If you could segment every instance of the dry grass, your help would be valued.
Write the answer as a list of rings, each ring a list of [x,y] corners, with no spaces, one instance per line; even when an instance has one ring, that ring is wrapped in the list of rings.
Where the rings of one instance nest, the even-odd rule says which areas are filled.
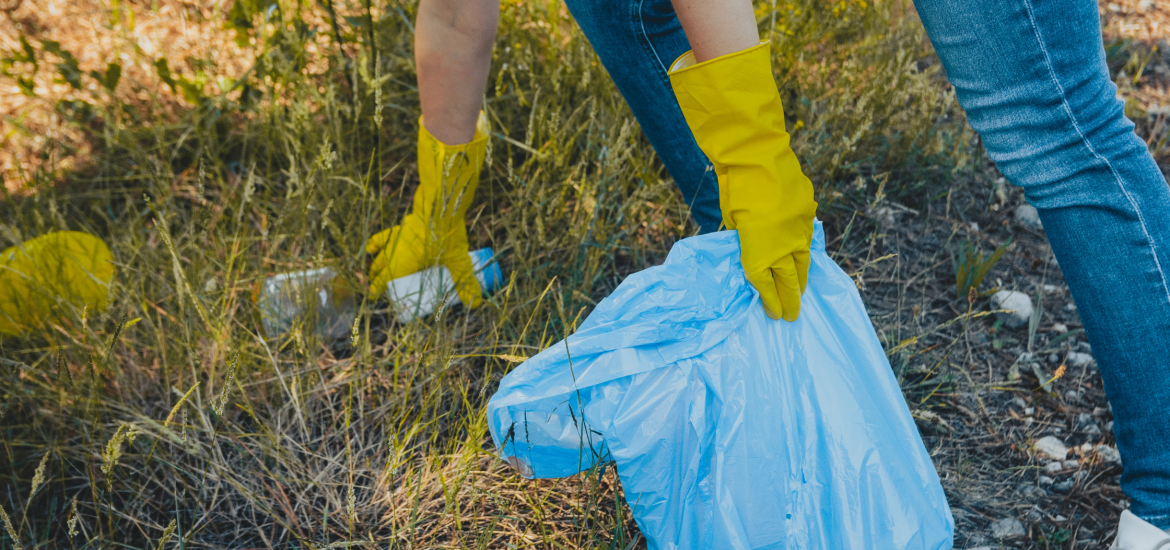
[[[256,287],[269,274],[328,264],[357,287],[368,262],[362,246],[368,235],[397,221],[416,182],[413,150],[417,102],[410,48],[414,3],[381,4],[367,18],[361,3],[336,2],[338,32],[322,6],[286,1],[249,15],[254,28],[237,44],[228,4],[25,2],[3,24],[4,56],[11,56],[21,34],[58,41],[80,61],[82,89],[54,82],[61,59],[31,39],[41,70],[16,61],[2,79],[7,188],[19,193],[0,202],[0,248],[55,229],[86,230],[109,242],[119,266],[109,312],[61,311],[57,321],[35,335],[0,340],[0,418],[4,425],[1,505],[22,547],[150,547],[218,548],[378,546],[400,548],[634,548],[642,544],[612,471],[586,473],[566,480],[525,482],[494,457],[482,407],[512,362],[563,338],[626,274],[658,263],[674,241],[694,232],[684,205],[589,46],[559,2],[506,2],[486,106],[496,133],[478,200],[469,215],[471,244],[499,251],[510,282],[483,307],[402,325],[375,299],[361,303],[357,339],[332,343],[302,329],[281,341],[261,337],[251,303]],[[1002,217],[980,201],[994,181],[913,20],[892,17],[905,6],[803,1],[778,6],[772,34],[770,3],[759,3],[762,29],[775,36],[777,74],[795,130],[793,144],[816,185],[836,256],[865,287],[876,325],[891,349],[912,335],[957,348],[988,327],[948,322],[964,312],[931,286],[950,279],[946,237],[914,254],[877,212],[924,212],[923,232],[946,231],[975,211]],[[89,73],[123,59],[123,79],[110,94]],[[941,400],[964,392],[957,368],[946,380],[959,386],[917,402],[920,411],[936,411]],[[903,372],[911,400],[924,377]],[[22,96],[15,78],[32,78],[34,97]],[[168,58],[174,91],[153,63]],[[945,474],[959,471],[948,453],[936,457]],[[900,83],[880,91],[864,84],[873,81]],[[903,254],[892,262],[872,262],[890,251]],[[951,484],[952,499],[971,495]],[[32,482],[45,458],[42,484]]]

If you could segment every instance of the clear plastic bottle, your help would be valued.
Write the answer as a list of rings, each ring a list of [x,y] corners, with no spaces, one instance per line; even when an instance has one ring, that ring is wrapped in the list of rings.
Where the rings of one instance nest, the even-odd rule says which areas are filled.
[[[332,268],[324,267],[315,269],[280,274],[270,277],[265,281],[257,301],[258,308],[264,330],[268,337],[276,337],[287,333],[299,323],[314,327],[317,334],[327,339],[340,339],[349,335],[356,315],[355,293]]]
[[[435,313],[440,306],[445,307],[460,301],[450,271],[444,266],[437,266],[390,281],[387,285],[387,296],[395,308],[399,322],[406,323],[417,317],[425,317]],[[478,282],[485,294],[493,292],[502,284],[503,274],[497,262],[493,261],[494,253],[491,248],[482,248],[469,253]]]

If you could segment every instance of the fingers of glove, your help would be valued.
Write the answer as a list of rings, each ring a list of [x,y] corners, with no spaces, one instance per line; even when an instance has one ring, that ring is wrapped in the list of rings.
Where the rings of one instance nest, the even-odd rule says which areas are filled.
[[[395,225],[394,227],[380,231],[369,238],[365,246],[367,254],[376,254],[380,252],[392,238],[393,233],[400,227]]]
[[[770,270],[781,307],[780,316],[787,321],[792,322],[798,318],[801,305],[800,301],[803,288],[798,271],[797,262],[793,255],[789,255],[780,259]],[[805,269],[805,278],[807,281],[807,269]]]
[[[800,294],[803,295],[807,287],[808,278],[810,267],[810,253],[806,251],[804,252],[794,252],[792,255],[795,263],[796,273],[798,278]]]
[[[766,268],[762,270],[744,273],[749,282],[758,292],[762,301],[766,314],[773,319],[780,319],[783,309],[781,301],[770,269]]]
[[[467,246],[456,247],[444,254],[444,264],[451,273],[461,302],[468,308],[476,308],[482,304],[482,290],[475,276],[474,268],[467,250]]]

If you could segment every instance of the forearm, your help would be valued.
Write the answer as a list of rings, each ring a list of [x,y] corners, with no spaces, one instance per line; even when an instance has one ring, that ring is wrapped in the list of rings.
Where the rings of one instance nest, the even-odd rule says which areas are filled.
[[[425,125],[430,133],[446,144],[461,144],[473,140],[478,115],[486,88],[492,50],[499,18],[499,0],[421,0],[416,21],[415,54],[420,99]]]
[[[751,48],[759,43],[759,35],[751,0],[672,0],[672,4],[689,41],[697,62],[703,62],[717,57]]]

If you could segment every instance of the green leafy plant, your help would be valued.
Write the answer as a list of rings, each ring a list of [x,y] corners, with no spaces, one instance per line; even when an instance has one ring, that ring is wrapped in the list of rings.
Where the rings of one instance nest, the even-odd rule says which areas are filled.
[[[956,295],[961,298],[967,297],[972,290],[977,291],[987,274],[1007,250],[1011,243],[1011,237],[1006,242],[998,247],[989,255],[983,253],[977,245],[967,240],[960,244],[952,256],[956,280]]]

